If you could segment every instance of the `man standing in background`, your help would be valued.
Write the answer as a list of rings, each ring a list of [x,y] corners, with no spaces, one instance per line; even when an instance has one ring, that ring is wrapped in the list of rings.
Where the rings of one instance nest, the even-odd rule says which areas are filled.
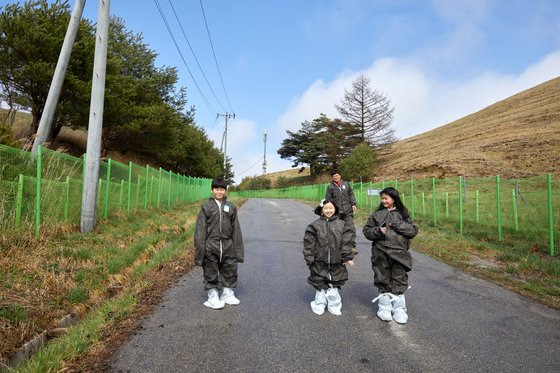
[[[331,173],[332,181],[326,189],[325,199],[333,201],[338,208],[339,214],[339,218],[345,221],[351,227],[353,234],[352,244],[354,248],[356,247],[355,242],[355,235],[356,237],[353,213],[356,209],[356,201],[355,196],[351,187],[347,181],[343,181],[338,170],[334,169]]]

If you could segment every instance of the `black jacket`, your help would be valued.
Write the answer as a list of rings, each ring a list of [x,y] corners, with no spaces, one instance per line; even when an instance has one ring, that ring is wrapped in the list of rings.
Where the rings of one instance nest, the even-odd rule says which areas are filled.
[[[207,202],[203,204],[197,218],[194,240],[195,246],[195,265],[199,266],[203,264],[206,253],[209,252],[219,253],[221,258],[222,255],[234,257],[237,262],[242,263],[244,260],[244,248],[241,230],[237,215],[237,210],[235,206],[224,197],[221,202],[221,208],[219,208],[215,198],[210,198]],[[223,243],[220,248],[220,241]]]
[[[349,225],[345,221],[334,216],[329,221],[323,216],[308,225],[304,235],[303,252],[305,262],[309,265],[316,261],[320,261],[329,264],[342,263],[353,259],[352,242],[353,232]]]
[[[410,217],[403,219],[400,213],[395,208],[394,210],[382,209],[374,212],[369,218],[366,224],[363,228],[364,235],[367,239],[372,241],[372,250],[379,250],[384,252],[392,259],[397,261],[409,270],[412,268],[412,258],[409,252],[410,240],[418,234],[418,229]],[[387,227],[385,235],[380,230],[381,226],[384,222]]]
[[[348,214],[353,215],[353,211],[352,206],[356,205],[356,201],[355,196],[352,189],[350,185],[347,181],[342,181],[341,188],[333,182],[330,183],[326,190],[325,194],[325,198],[333,201],[339,210],[339,214]]]

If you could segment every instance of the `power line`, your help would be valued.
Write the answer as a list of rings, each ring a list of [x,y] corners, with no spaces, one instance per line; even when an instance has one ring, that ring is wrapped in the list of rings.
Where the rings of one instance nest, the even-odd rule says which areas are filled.
[[[262,159],[263,158],[261,158],[256,161],[258,162],[256,162],[248,168],[242,172],[238,175],[236,176],[240,176],[244,174],[259,163]]]
[[[209,29],[204,10],[202,2],[202,0],[199,0],[207,32],[214,58],[220,79],[222,87],[229,105],[232,112],[234,111],[233,109],[226,90],[225,87],[222,77],[221,73],[216,56],[215,51],[210,34]]]
[[[154,0],[155,3],[167,29],[180,56],[199,93],[212,113],[218,113],[212,106],[207,99],[200,88],[197,82],[188,66],[184,57],[173,34],[161,7],[158,0]]]
[[[203,70],[197,58],[193,48],[185,32],[181,22],[172,4],[171,0],[168,0],[174,15],[185,39],[197,64],[210,90],[216,99],[218,103],[222,108],[224,111],[226,110],[214,91]]]

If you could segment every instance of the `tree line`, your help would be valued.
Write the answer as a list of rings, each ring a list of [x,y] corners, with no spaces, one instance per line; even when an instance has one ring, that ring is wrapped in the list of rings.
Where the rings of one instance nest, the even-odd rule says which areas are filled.
[[[381,146],[389,144],[396,140],[392,126],[393,109],[388,98],[370,87],[371,80],[363,74],[359,74],[353,82],[351,90],[346,90],[344,95],[339,104],[334,105],[341,117],[332,119],[321,113],[318,117],[310,121],[301,122],[301,128],[296,132],[286,131],[288,136],[282,143],[278,151],[281,158],[293,161],[293,168],[302,165],[309,165],[312,177],[331,169],[339,169],[349,180],[366,180],[372,177],[372,171],[376,158],[376,151]]]
[[[224,174],[223,153],[216,148],[205,132],[194,120],[195,107],[188,104],[186,87],[176,87],[178,80],[177,68],[168,66],[157,67],[155,63],[157,55],[143,40],[142,35],[133,33],[127,29],[122,19],[114,17],[110,19],[102,141],[102,156],[109,150],[134,153],[158,166],[192,176],[211,177]],[[37,130],[71,14],[68,1],[33,0],[4,6],[0,15],[0,103],[10,111],[4,118],[13,118],[13,113],[21,110],[31,112],[32,120],[28,135],[31,139]],[[88,124],[95,44],[95,26],[90,20],[82,19],[73,49],[48,142],[55,140],[63,126],[79,129],[87,129]],[[0,134],[7,132],[8,123],[0,123]],[[227,178],[233,179],[230,166],[228,172]]]

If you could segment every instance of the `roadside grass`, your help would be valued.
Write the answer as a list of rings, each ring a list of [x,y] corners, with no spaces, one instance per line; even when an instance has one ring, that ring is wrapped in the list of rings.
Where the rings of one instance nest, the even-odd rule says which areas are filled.
[[[502,241],[498,241],[492,227],[487,225],[469,226],[464,231],[462,240],[458,228],[454,222],[444,221],[438,221],[437,226],[433,228],[431,219],[416,217],[415,222],[420,228],[419,235],[413,239],[411,245],[415,250],[473,275],[489,280],[534,300],[560,310],[560,258],[556,256],[551,257],[547,253],[544,245],[536,244],[531,235],[527,237],[505,229]],[[359,209],[355,215],[356,223],[361,226],[365,225],[370,214]]]
[[[135,304],[136,295],[144,289],[153,285],[150,274],[160,266],[179,259],[185,271],[192,261],[192,238],[194,231],[194,223],[201,203],[184,203],[171,210],[139,211],[129,217],[123,213],[116,213],[109,219],[100,223],[96,231],[88,234],[80,234],[77,226],[69,226],[46,232],[37,241],[31,236],[11,240],[3,237],[0,261],[0,361],[7,359],[25,342],[41,332],[60,328],[59,320],[70,313],[83,319],[75,326],[67,329],[68,334],[54,339],[17,370],[38,372],[60,370],[67,361],[77,358],[83,351],[99,341],[99,337],[107,325],[130,313]]]

